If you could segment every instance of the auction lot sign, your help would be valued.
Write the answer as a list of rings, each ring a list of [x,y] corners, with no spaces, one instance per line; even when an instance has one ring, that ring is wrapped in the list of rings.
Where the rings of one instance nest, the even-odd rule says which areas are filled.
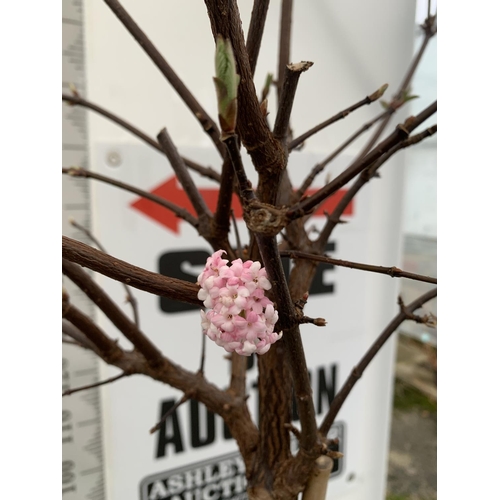
[[[235,443],[220,417],[210,412],[197,401],[189,401],[173,410],[153,435],[148,432],[172,408],[182,395],[179,391],[142,376],[131,376],[103,388],[104,444],[108,500],[193,500],[246,499],[244,465]],[[92,185],[94,231],[111,255],[152,271],[194,282],[212,251],[191,226],[160,207],[127,192],[97,182]],[[309,324],[301,327],[318,420],[324,416],[332,399],[366,348],[364,311],[366,307],[365,292],[366,276],[361,272],[319,264],[305,311],[310,317],[325,317],[329,324],[322,329]],[[138,303],[141,328],[169,359],[195,372],[199,366],[202,339],[199,308],[134,290]],[[162,155],[145,145],[121,144],[98,144],[96,171],[159,195],[187,208],[191,207],[167,161]],[[363,402],[364,387],[361,382],[350,396],[329,436],[339,438],[338,448],[345,457],[334,462],[328,495],[346,494],[345,498],[356,498],[358,480],[365,473],[361,459],[366,413],[373,410]],[[361,193],[348,208],[344,218],[349,223],[340,225],[328,245],[328,255],[366,263],[369,244],[367,231],[370,195],[368,190]],[[227,387],[230,371],[227,353],[207,339],[205,376],[220,387]],[[320,157],[295,151],[290,157],[289,169],[292,182],[296,188]],[[257,417],[257,363],[253,356],[248,358],[247,389],[250,412]],[[221,162],[211,149],[186,149],[181,151],[185,156],[204,165],[216,166]],[[217,199],[217,183],[192,173],[209,207],[214,207]],[[113,298],[127,310],[121,284],[99,276],[99,282]],[[312,235],[325,221],[324,211],[333,208],[334,200],[313,214],[308,224]],[[132,347],[103,315],[98,318],[101,326],[127,348]],[[239,204],[235,203],[234,210],[239,232],[244,242],[248,237]],[[350,158],[339,160],[329,175],[336,175],[346,166]],[[108,377],[119,373],[112,367],[102,366],[102,377]],[[256,178],[245,154],[246,169],[255,184]],[[310,192],[322,187],[325,175],[319,177]],[[284,258],[284,270],[288,273],[293,263]],[[385,391],[390,380],[381,380]],[[295,413],[294,424],[300,426]]]

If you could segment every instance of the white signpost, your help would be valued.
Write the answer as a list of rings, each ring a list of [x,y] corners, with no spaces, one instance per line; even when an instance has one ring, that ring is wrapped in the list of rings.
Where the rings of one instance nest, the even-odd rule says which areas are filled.
[[[246,499],[243,467],[234,441],[227,433],[221,418],[211,414],[198,402],[187,402],[169,416],[155,435],[148,432],[182,395],[174,389],[141,376],[130,376],[102,389],[103,438],[106,496],[108,500],[161,500]],[[413,4],[387,0],[374,7],[371,2],[362,2],[367,15],[377,16],[377,29],[349,24],[359,19],[354,6],[349,2],[335,10],[332,2],[297,3],[294,18],[302,20],[292,47],[293,60],[310,59],[316,63],[300,83],[292,123],[299,133],[388,82],[395,86],[407,67],[411,54],[411,31],[407,40],[401,40],[401,25],[413,29]],[[93,1],[86,4],[87,97],[111,109],[154,136],[165,124],[184,155],[204,165],[218,166],[220,161],[203,133],[144,54],[103,3]],[[319,422],[326,412],[329,402],[376,336],[392,318],[396,310],[397,281],[349,269],[320,265],[306,309],[308,315],[327,318],[327,327],[302,326],[303,338]],[[211,249],[189,225],[129,193],[95,182],[91,188],[93,230],[112,255],[153,271],[194,281]],[[383,499],[385,483],[392,381],[393,347],[388,342],[349,397],[332,430],[345,457],[334,464],[327,498],[346,500]],[[213,42],[203,4],[187,8],[185,3],[123,2],[211,115],[216,116],[213,83]],[[345,218],[350,223],[339,226],[331,238],[328,253],[338,258],[383,265],[398,265],[400,245],[402,158],[396,158],[385,167],[382,180],[374,182],[358,195]],[[185,195],[176,182],[171,168],[163,156],[97,116],[89,116],[90,166],[94,170],[183,204]],[[137,291],[141,328],[169,358],[193,371],[198,370],[201,348],[201,327],[197,310]],[[293,152],[289,164],[292,183],[298,187],[310,169],[378,109],[351,119],[351,121],[310,140],[303,152]],[[207,378],[222,387],[227,386],[230,366],[222,349],[207,341],[205,371]],[[276,47],[279,8],[271,5],[263,45]],[[250,357],[247,384],[251,413],[256,416],[256,365]],[[119,303],[124,303],[123,285],[98,276],[99,283]],[[195,176],[209,207],[217,193],[217,183]],[[275,67],[275,51],[262,51],[256,78]],[[330,176],[338,174],[356,152],[352,150],[327,169]],[[131,346],[101,314],[99,324],[126,347]],[[240,4],[246,27],[253,2],[245,0]],[[102,379],[119,373],[114,368],[102,365]],[[309,225],[320,227],[325,216],[316,213]],[[373,46],[374,33],[385,35],[376,51]],[[318,189],[325,181],[325,175],[318,177],[311,188]],[[237,219],[241,237],[246,237],[242,219]],[[243,156],[252,179],[252,164]]]

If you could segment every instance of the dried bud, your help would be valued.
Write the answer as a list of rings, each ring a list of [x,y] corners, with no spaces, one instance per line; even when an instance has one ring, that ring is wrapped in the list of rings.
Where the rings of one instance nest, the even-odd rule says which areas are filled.
[[[315,318],[313,322],[314,325],[319,326],[325,326],[327,325],[327,321],[323,318]]]
[[[265,117],[269,114],[268,111],[268,101],[266,97],[260,104],[260,108],[263,115]]]

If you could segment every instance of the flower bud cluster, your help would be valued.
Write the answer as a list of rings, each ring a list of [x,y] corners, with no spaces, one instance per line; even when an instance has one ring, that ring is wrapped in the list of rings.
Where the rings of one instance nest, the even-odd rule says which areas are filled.
[[[222,347],[229,352],[236,352],[241,355],[249,356],[254,353],[263,354],[268,351],[271,345],[282,337],[282,332],[278,333],[274,332],[274,327],[278,319],[278,313],[275,309],[270,299],[265,296],[265,291],[271,288],[266,271],[259,262],[235,260],[228,266],[228,260],[220,258],[224,251],[220,250],[209,257],[203,271],[198,277],[198,283],[201,288],[197,296],[202,301],[208,311],[201,311],[202,325],[203,332],[218,345]]]

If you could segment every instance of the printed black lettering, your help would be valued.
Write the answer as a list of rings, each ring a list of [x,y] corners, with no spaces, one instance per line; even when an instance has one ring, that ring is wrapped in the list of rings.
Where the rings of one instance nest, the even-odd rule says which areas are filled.
[[[310,289],[310,295],[322,294],[333,293],[335,289],[334,284],[329,284],[325,283],[324,278],[324,273],[333,269],[335,267],[331,264],[319,263],[317,267],[316,273],[313,279]],[[335,242],[331,242],[326,244],[326,251],[335,251]]]
[[[202,469],[197,468],[193,472],[192,470],[188,471],[185,473],[185,477],[186,487],[188,490],[193,488],[194,486],[199,487],[203,485],[204,484],[203,480]]]
[[[158,435],[156,458],[160,458],[167,455],[167,447],[169,444],[173,445],[176,453],[182,452],[184,449],[177,411],[175,410],[169,414],[169,415],[161,425]],[[161,405],[160,418],[172,409],[176,402],[175,398],[169,400],[163,401]]]
[[[203,497],[202,495],[203,500],[215,500],[219,498],[218,490],[220,489],[220,485],[216,484],[208,484],[203,490]]]
[[[195,400],[190,400],[191,420],[191,444],[193,448],[197,448],[209,445],[215,441],[215,417],[214,413],[207,410],[206,407]],[[202,406],[202,410],[205,418],[202,419],[200,413],[200,406]],[[204,420],[205,425],[204,426],[203,433],[204,437],[202,437],[202,424],[201,420]]]
[[[210,254],[205,249],[196,249],[194,250],[175,251],[163,253],[159,260],[159,273],[163,275],[172,277],[195,283],[198,275],[190,268],[197,267],[201,270]],[[319,263],[310,290],[310,295],[320,294],[333,293],[335,288],[333,284],[325,283],[325,272],[331,270],[334,266],[329,264]],[[174,301],[165,297],[159,297],[160,309],[166,313],[175,313],[196,310],[200,308],[197,306],[180,302]],[[289,276],[291,265],[289,258],[285,257],[282,260],[285,276]],[[335,242],[329,242],[326,247],[326,251],[335,251]],[[254,362],[249,359],[249,368],[251,368]]]
[[[184,499],[187,500],[201,500],[201,490],[199,489],[197,489],[193,491],[187,491],[184,496]]]
[[[170,495],[174,494],[181,493],[184,491],[185,487],[183,479],[183,476],[180,474],[174,474],[169,478],[168,483],[168,492]]]
[[[229,428],[225,422],[223,422],[223,436],[225,440],[229,440],[232,439],[232,436],[230,431]]]
[[[187,273],[182,267],[189,266],[204,266],[207,259],[210,255],[206,250],[187,250],[183,251],[168,252],[162,255],[159,260],[159,272],[160,274],[195,283],[197,278],[197,275]],[[160,306],[161,310],[167,313],[174,313],[200,309],[198,306],[187,304],[169,299],[165,297],[160,297]]]
[[[148,500],[161,500],[167,497],[168,493],[167,489],[164,484],[163,482],[158,480],[159,481],[155,481],[148,496]]]
[[[219,475],[216,471],[214,465],[208,465],[204,467],[205,477],[205,482],[208,483],[215,482],[219,480]]]

